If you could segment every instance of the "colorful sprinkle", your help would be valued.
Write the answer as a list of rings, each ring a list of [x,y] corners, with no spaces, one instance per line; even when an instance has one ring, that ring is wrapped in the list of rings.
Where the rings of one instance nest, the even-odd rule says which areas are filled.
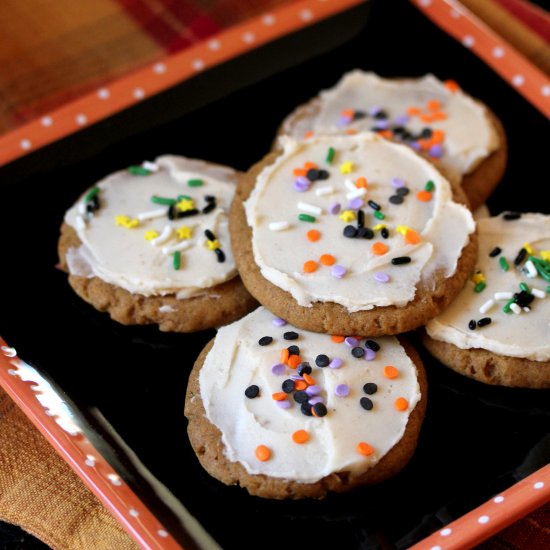
[[[284,392],[276,392],[272,394],[272,399],[276,401],[281,401],[286,399],[287,398],[287,394]]]
[[[289,228],[290,224],[286,221],[279,221],[277,222],[270,222],[268,226],[268,228],[272,231],[283,231]]]
[[[386,378],[390,379],[394,379],[398,377],[399,373],[398,369],[394,366],[388,365],[383,368],[383,374]]]
[[[318,267],[318,263],[312,260],[309,260],[304,263],[303,267],[303,271],[306,273],[312,273],[316,271]]]
[[[340,219],[345,222],[348,223],[355,220],[356,218],[356,213],[350,210],[344,210],[339,216]]]
[[[339,358],[334,358],[329,364],[329,368],[333,369],[337,369],[341,368],[343,364],[343,360]]]
[[[154,230],[149,230],[145,232],[144,236],[145,240],[146,240],[150,241],[153,240],[159,236],[158,232]]]
[[[187,181],[187,185],[190,187],[198,187],[203,186],[204,182],[202,179],[191,179]]]
[[[299,176],[294,182],[293,186],[296,191],[300,192],[304,192],[308,190],[309,190],[311,184],[309,180],[304,176]]]
[[[509,270],[509,265],[505,257],[501,256],[499,259],[499,263],[502,270],[505,272]]]
[[[179,270],[181,266],[181,252],[179,251],[175,251],[173,255],[173,267],[175,271]]]
[[[370,361],[374,360],[376,357],[376,352],[373,350],[369,348],[365,348],[365,354],[364,356],[365,360]]]
[[[417,244],[421,241],[421,237],[420,236],[417,232],[411,229],[408,229],[405,233],[405,241],[409,244],[413,245]]]
[[[334,265],[331,270],[331,275],[336,278],[340,279],[344,277],[347,271],[343,266],[339,265]]]
[[[273,365],[271,369],[272,374],[279,376],[285,374],[286,370],[286,369],[285,365],[281,363],[276,363],[278,364]]]
[[[385,244],[381,242],[376,242],[372,245],[371,249],[372,253],[376,255],[382,255],[386,254],[389,250],[389,247]]]
[[[484,281],[480,281],[480,282],[476,284],[474,288],[474,292],[479,293],[481,293],[486,287],[487,286],[485,282]]]
[[[340,165],[339,169],[341,174],[347,174],[352,172],[354,167],[353,162],[349,161],[345,161]]]
[[[400,397],[395,400],[394,405],[395,409],[399,411],[405,411],[408,409],[409,405],[408,400],[402,397]]]
[[[156,204],[167,205],[169,206],[174,205],[178,202],[176,201],[178,200],[169,198],[156,196],[152,196],[150,201]]]
[[[370,456],[374,453],[374,449],[368,443],[364,442],[359,442],[356,447],[357,452],[362,455],[366,457]]]
[[[330,146],[327,152],[326,159],[325,159],[328,164],[332,164],[335,154],[335,149],[331,147]]]
[[[331,338],[332,341],[336,343],[340,343],[344,342],[345,338],[344,336],[338,335],[332,335]]]
[[[374,273],[374,278],[377,282],[384,283],[388,283],[390,279],[390,277],[387,273],[379,271]]]
[[[275,401],[276,406],[282,409],[288,409],[292,406],[291,405],[290,401],[286,400],[281,400],[283,401]]]
[[[298,220],[306,222],[312,223],[316,221],[316,218],[313,216],[306,214],[301,213],[301,214],[298,215]]]
[[[335,262],[336,261],[334,257],[330,254],[324,254],[319,258],[320,263],[326,266],[332,266]]]
[[[432,195],[429,191],[423,190],[422,190],[417,193],[417,199],[423,202],[427,202],[431,201],[432,197]]]
[[[279,327],[285,326],[288,323],[283,319],[278,317],[274,317],[271,322],[272,322],[273,325]]]
[[[127,216],[123,215],[119,215],[115,216],[115,222],[117,226],[122,226],[126,228],[131,229],[137,227],[139,224],[139,220],[135,219],[131,219]]]
[[[260,445],[256,447],[255,454],[257,459],[263,462],[268,461],[271,457],[271,452],[269,448],[264,445]]]
[[[151,171],[141,166],[129,166],[128,168],[128,172],[133,175],[135,175],[146,176],[151,174]]]
[[[335,215],[339,213],[341,209],[341,207],[340,203],[332,203],[329,207],[328,212],[334,215]]]
[[[292,439],[295,443],[299,444],[303,444],[307,442],[309,439],[309,433],[305,430],[301,429],[303,430],[298,430],[293,433],[292,435]]]
[[[338,384],[335,388],[335,395],[339,397],[346,397],[350,394],[350,389],[348,385],[344,384]]]
[[[98,194],[100,190],[100,188],[96,186],[95,186],[85,195],[84,200],[85,203],[91,202]]]
[[[319,231],[314,229],[313,230],[309,230],[306,234],[307,239],[311,242],[315,242],[319,240],[321,235]]]
[[[183,240],[190,239],[192,236],[192,228],[189,227],[185,225],[182,225],[181,227],[176,230],[176,233],[178,238]]]

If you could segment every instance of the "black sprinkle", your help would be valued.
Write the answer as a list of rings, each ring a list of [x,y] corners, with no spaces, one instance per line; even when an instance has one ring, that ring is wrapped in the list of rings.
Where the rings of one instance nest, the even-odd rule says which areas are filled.
[[[366,117],[367,115],[367,113],[363,111],[354,111],[354,115],[353,116],[354,120],[362,119]]]
[[[514,260],[514,264],[515,266],[519,266],[525,259],[527,255],[527,251],[525,248],[521,248],[516,257]]]
[[[185,211],[179,212],[177,212],[176,216],[178,219],[183,218],[190,217],[199,214],[199,210],[194,208],[195,209],[190,209]]]
[[[309,169],[306,174],[307,179],[313,182],[319,179],[319,171],[316,169],[311,168],[313,169]]]
[[[216,238],[212,231],[211,231],[208,229],[207,228],[204,232],[205,235],[209,241],[213,241],[217,239]]]
[[[517,212],[508,212],[503,215],[503,219],[509,221],[517,220],[517,219],[521,218],[521,213]]]
[[[320,180],[324,180],[328,179],[330,175],[328,171],[323,169],[322,169],[318,171],[318,179]]]
[[[358,235],[356,236],[367,239],[373,239],[375,235],[373,230],[369,228],[360,228],[358,231]]]
[[[534,299],[534,295],[528,292],[522,290],[521,292],[517,293],[514,294],[514,298],[516,303],[521,307],[526,307],[530,305]]]
[[[406,130],[403,126],[397,126],[393,128],[393,133],[397,135],[404,134]]]
[[[310,404],[306,402],[301,403],[301,413],[307,416],[313,416]]]
[[[346,225],[348,226],[345,226],[343,231],[343,235],[348,238],[355,238],[357,235],[357,230],[354,226],[350,225]]]
[[[403,196],[396,194],[391,196],[390,195],[389,201],[391,204],[398,205],[403,203],[405,201],[404,200]]]
[[[408,256],[401,256],[403,257],[398,257],[392,258],[391,263],[394,265],[400,265],[407,264],[411,262],[411,258]]]
[[[499,247],[495,247],[489,254],[490,257],[495,257],[499,255],[502,251],[503,250]]]
[[[405,196],[409,194],[410,193],[410,189],[404,186],[396,189],[396,194],[400,196]]]
[[[250,399],[254,398],[258,396],[260,391],[259,387],[256,385],[251,385],[245,389],[245,396]]]
[[[292,345],[287,348],[289,355],[299,355],[300,353],[300,349],[299,347],[295,345]]]
[[[176,210],[174,205],[171,205],[168,210],[167,214],[169,219],[172,220],[176,219]]]
[[[389,231],[385,226],[381,231],[381,236],[385,239],[387,239],[389,236]]]
[[[377,384],[375,383],[366,383],[363,387],[363,391],[368,395],[372,395],[376,393],[378,389]]]
[[[289,332],[285,332],[283,336],[285,340],[294,340],[298,339],[299,335],[299,334],[293,331],[287,331]]]
[[[422,138],[429,139],[432,135],[432,129],[428,127],[424,127],[426,128],[423,128],[420,135]]]
[[[359,358],[363,357],[365,352],[364,348],[357,346],[352,349],[351,352],[354,357]]]
[[[273,338],[270,336],[264,336],[260,338],[258,342],[260,346],[265,346],[270,344],[273,342]]]
[[[305,391],[301,390],[294,392],[294,400],[298,403],[307,403],[309,396]]]
[[[379,110],[374,116],[375,119],[384,119],[388,118],[388,115],[386,111],[382,110]]]
[[[214,202],[216,199],[216,197],[211,195],[207,195],[204,197],[206,202]]]
[[[470,320],[468,324],[468,328],[471,330],[475,330],[477,326],[477,325],[476,321],[473,319],[471,320]]]
[[[308,362],[302,362],[297,368],[297,372],[301,377],[305,374],[311,374],[312,370],[312,368]]]
[[[377,211],[379,211],[381,208],[379,204],[372,200],[369,200],[368,203],[369,206],[373,209]]]
[[[367,347],[373,351],[376,352],[380,350],[380,346],[376,341],[372,340],[367,340],[365,343],[366,347]]]
[[[357,213],[357,227],[359,228],[363,228],[364,226],[365,219],[365,215],[363,210],[359,210]]]
[[[324,367],[328,366],[330,362],[330,360],[327,355],[321,354],[316,357],[315,361],[316,365],[323,368]]]
[[[362,407],[363,408],[368,411],[372,410],[373,406],[373,402],[368,398],[366,397],[362,397],[360,400],[360,404]]]
[[[489,317],[485,317],[477,321],[478,328],[479,327],[483,327],[489,325],[492,321],[493,320]]]
[[[226,257],[224,252],[219,248],[215,248],[214,251],[217,257],[219,263],[221,263],[225,262]]]
[[[282,384],[282,390],[286,393],[288,394],[294,391],[294,381],[291,379],[286,379]]]
[[[209,202],[202,210],[201,212],[204,214],[207,214],[215,209],[217,205],[216,206],[216,202]]]
[[[323,417],[326,416],[327,412],[328,412],[326,406],[322,403],[320,402],[315,404],[312,408],[315,413],[315,415],[319,417]]]

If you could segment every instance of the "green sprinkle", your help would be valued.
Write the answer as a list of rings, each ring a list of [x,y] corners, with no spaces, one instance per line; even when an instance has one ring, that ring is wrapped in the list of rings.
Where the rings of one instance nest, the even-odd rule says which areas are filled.
[[[155,203],[155,204],[168,205],[170,206],[176,204],[177,201],[174,199],[156,196],[152,196],[151,198],[151,202]]]
[[[529,256],[528,260],[531,260],[537,272],[545,281],[550,282],[550,262],[541,258],[534,256]]]
[[[99,187],[95,186],[97,187],[92,188],[86,195],[84,199],[85,202],[89,202],[98,194],[100,190]]]
[[[315,222],[316,220],[317,219],[313,216],[306,214],[301,213],[301,214],[298,215],[298,219],[301,221],[310,222]]]
[[[181,252],[179,251],[175,251],[173,257],[173,266],[174,270],[179,270],[181,266]]]
[[[483,281],[481,281],[475,285],[474,290],[477,293],[479,293],[483,291],[486,287],[487,286],[485,282]]]
[[[508,314],[511,312],[511,308],[510,307],[515,301],[515,299],[513,298],[509,300],[502,309],[503,312],[507,314]]]
[[[546,289],[546,292],[549,293],[550,293],[550,287],[549,285]]]
[[[153,172],[141,166],[131,166],[129,167],[128,168],[128,172],[134,175],[138,175],[143,176],[149,175]]]
[[[523,291],[530,293],[530,289],[529,289],[528,285],[523,282],[522,281],[519,285],[520,289]]]
[[[501,267],[501,269],[505,272],[509,270],[509,265],[505,257],[501,256],[499,259],[499,263]]]
[[[434,182],[430,180],[426,183],[426,184],[424,188],[426,191],[431,192],[434,190],[435,186]]]
[[[205,182],[201,179],[191,179],[187,181],[188,186],[193,187],[199,187],[203,185],[204,183]]]
[[[178,195],[177,200],[178,202],[182,200],[193,200],[192,197],[191,197],[187,195]]]
[[[331,147],[329,147],[326,157],[326,161],[328,164],[332,164],[335,154],[335,149]]]
[[[375,217],[380,220],[384,220],[385,219],[385,215],[380,211],[378,210],[374,212],[374,217]]]

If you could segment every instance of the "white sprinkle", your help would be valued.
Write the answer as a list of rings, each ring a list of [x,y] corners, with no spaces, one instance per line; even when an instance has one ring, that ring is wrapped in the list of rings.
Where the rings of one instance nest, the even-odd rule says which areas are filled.
[[[87,205],[85,201],[81,201],[78,206],[78,213],[82,215],[85,215],[87,211]]]
[[[448,528],[446,528],[440,531],[441,536],[448,536],[452,533],[452,529]]]
[[[512,298],[513,298],[513,292],[496,292],[494,295],[494,299],[497,300],[508,300]]]
[[[516,314],[520,314],[522,310],[520,306],[516,303],[512,303],[510,306],[510,309]]]
[[[543,488],[544,486],[544,482],[537,482],[535,483],[534,483],[533,487],[538,490]]]
[[[90,467],[94,467],[96,462],[96,458],[92,455],[88,454],[86,457],[85,464]]]
[[[168,537],[168,533],[167,531],[163,529],[159,529],[157,532],[159,536],[163,538],[167,538]]]
[[[433,546],[429,549],[432,550],[442,550],[441,546],[437,545]]]
[[[81,216],[77,216],[76,219],[76,225],[78,230],[83,230],[86,228],[86,224],[85,219]]]
[[[122,482],[119,476],[115,474],[108,474],[108,479],[110,480],[113,485],[118,486],[122,485]]]
[[[318,196],[323,196],[331,194],[335,191],[333,186],[326,186],[324,187],[320,187],[315,190],[315,194]]]
[[[498,504],[503,502],[504,501],[504,497],[500,495],[494,498],[493,501]]]
[[[159,208],[161,209],[157,209],[143,212],[137,214],[137,218],[140,222],[141,221],[163,217],[167,215],[167,209],[163,208]]]
[[[483,515],[478,518],[478,523],[483,524],[484,524],[488,523],[490,519],[489,516],[485,515]]]
[[[139,516],[139,512],[135,509],[133,508],[129,510],[129,514],[133,517],[137,517]]]
[[[355,184],[350,178],[344,180],[344,182],[345,186],[351,191],[353,191],[357,189],[356,185]]]
[[[154,239],[150,241],[153,246],[158,246],[163,244],[170,238],[172,234],[172,230],[171,226],[167,225],[166,225],[160,235]]]
[[[512,84],[517,87],[521,87],[525,82],[525,77],[521,74],[517,74],[513,76],[512,80]]]
[[[523,306],[523,311],[527,313],[531,311],[531,308],[529,306],[525,306],[524,308]]]
[[[532,288],[531,292],[535,297],[540,298],[544,298],[546,297],[546,293],[542,290],[536,288]]]
[[[322,208],[319,207],[311,204],[302,202],[298,202],[297,204],[297,208],[302,211],[307,212],[318,215],[321,215],[323,212]]]
[[[351,200],[358,197],[364,196],[367,192],[368,191],[364,188],[356,188],[345,195],[348,200]]]
[[[185,240],[173,245],[164,246],[162,249],[163,254],[168,255],[174,252],[186,250],[192,246],[192,241],[190,240]]]
[[[282,231],[287,229],[291,226],[290,225],[287,221],[280,221],[276,222],[270,222],[268,226],[271,231]]]
[[[467,35],[463,38],[462,43],[465,47],[470,48],[475,44],[475,40],[473,36],[469,35]]]
[[[155,163],[150,161],[145,161],[142,163],[142,167],[152,172],[157,172],[159,171],[159,167],[158,164]]]
[[[525,264],[523,269],[524,269],[528,278],[533,278],[537,277],[538,274],[536,269],[532,261],[528,260]]]
[[[484,303],[479,309],[479,312],[483,314],[484,314],[491,310],[495,304],[494,300],[492,299],[490,299]]]

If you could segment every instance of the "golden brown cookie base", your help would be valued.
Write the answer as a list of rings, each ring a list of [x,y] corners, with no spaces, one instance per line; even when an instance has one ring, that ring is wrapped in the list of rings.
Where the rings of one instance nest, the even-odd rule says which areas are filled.
[[[541,362],[525,359],[498,355],[489,351],[477,348],[467,349],[462,349],[451,344],[433,339],[424,332],[423,343],[430,353],[442,363],[458,373],[486,384],[514,387],[533,388],[539,389],[550,388],[550,361]]]
[[[247,291],[238,276],[230,280],[205,290],[204,294],[179,300],[173,295],[147,297],[139,294],[132,294],[126,290],[108,283],[97,277],[89,278],[79,276],[69,275],[69,282],[74,291],[83,299],[100,311],[109,313],[112,319],[124,325],[158,324],[160,330],[167,332],[192,332],[220,326],[237,320],[256,307],[257,303]],[[66,270],[66,253],[69,248],[80,246],[81,242],[75,230],[67,224],[61,226],[61,234],[58,246],[58,251],[62,268]],[[160,312],[161,306],[170,306],[174,311]]]
[[[297,327],[315,332],[335,334],[368,334],[374,337],[403,333],[423,325],[446,307],[464,286],[475,265],[477,257],[477,239],[474,235],[463,249],[454,275],[448,278],[436,273],[428,288],[424,283],[417,288],[414,300],[400,308],[394,306],[376,307],[371,310],[350,313],[344,306],[331,302],[314,302],[311,307],[300,306],[290,294],[265,279],[255,261],[252,248],[252,232],[247,223],[243,203],[248,197],[254,186],[257,175],[277,158],[278,153],[272,153],[256,165],[242,178],[232,203],[229,219],[229,225],[235,261],[244,284],[252,295],[263,305],[271,311]],[[460,202],[468,202],[461,189],[453,188],[454,199]]]
[[[327,476],[314,483],[300,483],[292,480],[271,477],[260,474],[249,474],[241,463],[229,461],[225,455],[220,430],[206,418],[200,394],[199,379],[199,372],[214,342],[212,339],[197,358],[189,379],[185,404],[185,415],[188,420],[188,433],[191,444],[201,464],[210,475],[227,485],[238,485],[244,488],[252,495],[265,498],[280,499],[324,498],[329,491],[344,492],[361,485],[370,485],[381,482],[397,474],[409,461],[415,450],[419,433],[425,414],[427,395],[427,385],[425,372],[417,352],[406,342],[400,341],[406,352],[417,367],[419,383],[422,397],[411,413],[402,439],[372,468],[364,472],[354,473],[344,471]]]

